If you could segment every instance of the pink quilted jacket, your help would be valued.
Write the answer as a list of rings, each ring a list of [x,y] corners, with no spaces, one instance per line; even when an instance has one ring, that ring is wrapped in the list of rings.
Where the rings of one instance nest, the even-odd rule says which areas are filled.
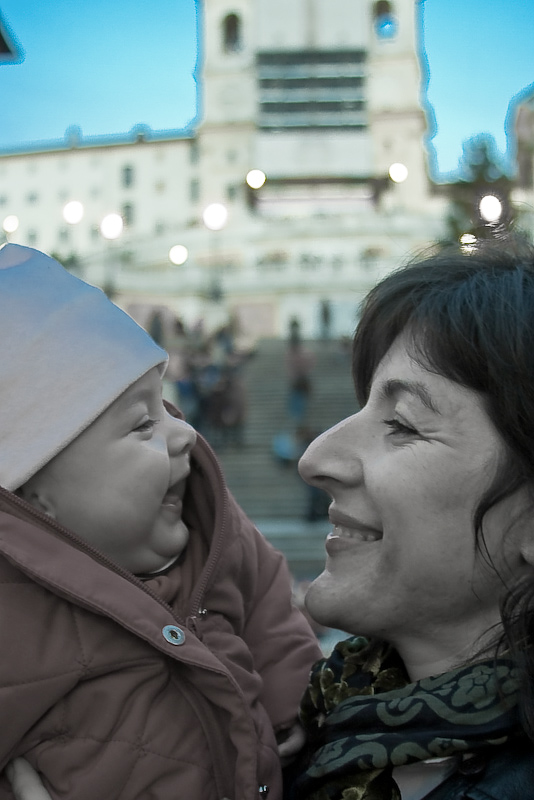
[[[293,724],[311,664],[320,654],[316,641],[303,616],[291,606],[289,575],[285,561],[261,536],[226,489],[219,466],[207,444],[200,437],[195,449],[185,516],[193,532],[184,563],[163,576],[144,582],[118,567],[9,492],[0,488],[0,770],[13,756],[24,755],[41,772],[52,797],[73,800],[255,800],[262,797],[279,800],[282,794],[280,770],[273,731]],[[6,780],[0,777],[0,800],[12,797]]]

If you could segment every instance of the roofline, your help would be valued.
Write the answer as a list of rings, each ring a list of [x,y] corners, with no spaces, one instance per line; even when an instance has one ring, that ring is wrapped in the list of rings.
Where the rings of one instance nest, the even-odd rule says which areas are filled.
[[[114,147],[120,147],[193,139],[196,132],[191,128],[162,130],[154,131],[148,126],[142,125],[135,125],[128,134],[109,134],[83,137],[81,129],[77,126],[72,126],[66,130],[64,139],[44,140],[29,142],[14,146],[0,147],[0,157],[58,152],[70,152],[80,150],[91,150]]]

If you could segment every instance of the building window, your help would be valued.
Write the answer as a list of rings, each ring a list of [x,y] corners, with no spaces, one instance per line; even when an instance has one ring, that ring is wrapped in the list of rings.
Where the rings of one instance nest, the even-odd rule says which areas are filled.
[[[191,164],[197,164],[199,160],[200,152],[199,144],[197,139],[191,139],[190,142],[189,155],[189,159]]]
[[[134,169],[132,165],[127,165],[122,168],[121,180],[122,188],[128,188],[133,186],[134,182]]]
[[[7,196],[3,195],[1,196],[0,197],[0,206],[3,206],[7,204],[8,200]]]
[[[132,203],[127,203],[122,205],[122,215],[125,227],[131,227],[134,222],[134,209]]]
[[[198,202],[200,195],[200,185],[198,179],[193,179],[190,183],[190,198],[191,202]]]
[[[38,201],[38,197],[37,193],[33,192],[32,192],[28,194],[26,199],[29,204],[34,204]]]
[[[259,125],[264,130],[358,129],[365,129],[368,124],[366,97],[366,65],[367,53],[363,50],[304,50],[300,51],[264,51],[257,54],[257,67],[260,108]]]
[[[241,21],[238,15],[233,13],[226,16],[223,21],[223,49],[225,53],[234,53],[239,52],[242,48],[242,40]]]
[[[58,237],[60,242],[65,243],[69,241],[69,229],[65,228],[63,228],[59,230],[59,232]]]
[[[397,35],[398,29],[398,22],[394,12],[392,4],[387,0],[379,0],[374,4],[373,15],[374,27],[376,35],[382,39],[392,39]]]
[[[33,246],[37,245],[37,237],[38,239],[37,232],[33,229],[32,229],[28,231],[27,238],[28,245]]]
[[[226,190],[226,194],[228,201],[233,201],[236,199],[238,191],[236,185],[227,185]]]
[[[98,225],[94,224],[91,227],[90,232],[90,236],[91,240],[95,241],[99,239],[100,237],[100,229]]]

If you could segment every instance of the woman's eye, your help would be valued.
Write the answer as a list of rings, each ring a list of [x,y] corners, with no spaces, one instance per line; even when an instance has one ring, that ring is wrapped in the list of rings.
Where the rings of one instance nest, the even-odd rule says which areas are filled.
[[[157,424],[158,424],[159,420],[148,418],[138,425],[133,429],[136,432],[143,432],[152,431]]]
[[[397,419],[384,419],[383,423],[390,428],[388,435],[400,434],[409,435],[417,435],[418,432],[413,428],[403,423]]]

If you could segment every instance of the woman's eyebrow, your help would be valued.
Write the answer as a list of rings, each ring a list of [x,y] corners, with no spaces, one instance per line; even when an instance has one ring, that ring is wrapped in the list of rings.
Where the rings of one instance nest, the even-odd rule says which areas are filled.
[[[418,381],[411,381],[393,378],[384,382],[380,388],[380,396],[385,399],[395,398],[401,393],[407,393],[415,397],[427,408],[435,414],[441,415],[441,413],[425,384]]]

